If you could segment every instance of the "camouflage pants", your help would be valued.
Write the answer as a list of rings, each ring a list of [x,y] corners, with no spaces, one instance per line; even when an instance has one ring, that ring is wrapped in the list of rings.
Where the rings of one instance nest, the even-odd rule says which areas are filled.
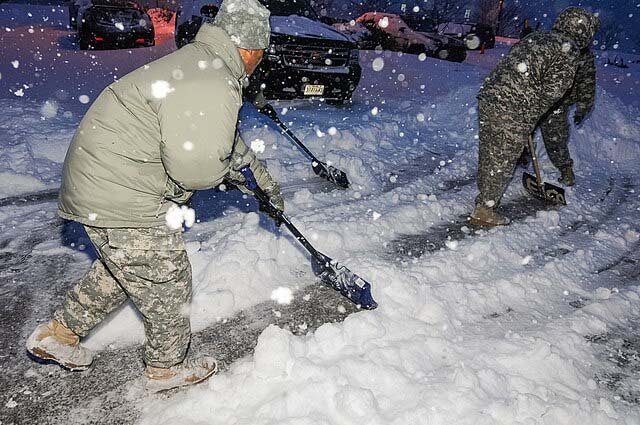
[[[180,363],[185,357],[190,339],[189,305],[191,297],[192,282],[191,269],[180,231],[172,231],[166,228],[143,228],[109,229],[84,226],[99,255],[88,272],[67,294],[63,307],[54,313],[54,317],[80,336],[86,336],[90,330],[129,298],[142,315],[146,337],[144,359],[147,365],[158,367],[168,367]]]
[[[561,107],[552,111],[540,121],[540,127],[544,142],[545,148],[550,160],[557,169],[561,170],[566,167],[571,167],[573,163],[568,148],[569,133],[568,112],[568,107]]]
[[[480,99],[479,104],[479,154],[477,182],[479,190],[479,194],[476,199],[476,204],[491,207],[497,207],[512,176],[518,159],[525,148],[530,131],[526,126],[491,108]]]

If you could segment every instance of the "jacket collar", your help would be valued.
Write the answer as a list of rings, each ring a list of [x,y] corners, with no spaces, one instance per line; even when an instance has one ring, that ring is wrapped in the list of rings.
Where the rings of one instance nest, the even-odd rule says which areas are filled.
[[[245,78],[246,74],[243,62],[236,46],[231,40],[227,33],[222,29],[208,22],[205,21],[196,35],[195,40],[204,44],[211,48],[216,55],[220,56],[234,76],[237,80],[241,80]]]

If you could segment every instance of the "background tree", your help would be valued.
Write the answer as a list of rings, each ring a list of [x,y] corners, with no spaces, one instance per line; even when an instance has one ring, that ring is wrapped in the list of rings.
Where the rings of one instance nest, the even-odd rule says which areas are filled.
[[[496,27],[496,34],[503,36],[518,36],[522,27],[523,20],[529,17],[526,15],[530,12],[523,1],[517,0],[505,0],[498,16],[498,19]]]
[[[480,24],[489,26],[494,27],[497,25],[499,12],[499,0],[478,0],[476,3],[476,7],[472,16],[472,20]]]

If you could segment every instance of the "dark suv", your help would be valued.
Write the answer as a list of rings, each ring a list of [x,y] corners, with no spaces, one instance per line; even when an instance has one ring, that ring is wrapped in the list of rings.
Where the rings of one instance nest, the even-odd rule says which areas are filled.
[[[244,93],[250,100],[260,92],[268,99],[323,98],[332,103],[341,103],[349,100],[361,77],[361,68],[359,62],[359,51],[355,43],[331,27],[319,21],[317,14],[306,0],[259,0],[271,11],[271,44],[265,53],[263,61],[251,77],[249,86]],[[187,0],[182,2],[176,22],[176,46],[181,47],[193,39],[204,19],[212,19],[218,11],[217,4],[203,3],[198,0]]]

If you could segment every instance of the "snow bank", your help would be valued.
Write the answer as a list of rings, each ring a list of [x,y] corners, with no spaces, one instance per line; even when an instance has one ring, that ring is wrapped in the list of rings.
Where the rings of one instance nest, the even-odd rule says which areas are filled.
[[[46,106],[52,104],[46,102],[42,104],[28,101],[17,101],[0,99],[0,109],[4,112],[0,116],[0,126],[2,130],[4,139],[0,153],[0,198],[59,187],[62,165],[66,151],[75,130],[77,119],[69,112],[64,111],[59,107],[53,110]]]

